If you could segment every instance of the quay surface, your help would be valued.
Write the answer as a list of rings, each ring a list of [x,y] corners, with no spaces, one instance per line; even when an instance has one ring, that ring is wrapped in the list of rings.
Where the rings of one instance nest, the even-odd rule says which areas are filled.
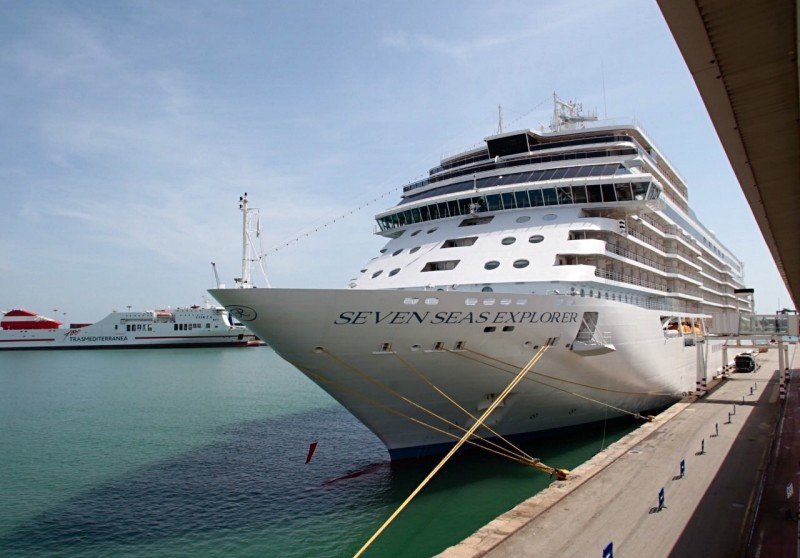
[[[742,556],[747,548],[750,556],[797,556],[797,520],[787,518],[790,501],[797,512],[799,440],[796,430],[800,424],[800,413],[790,412],[783,418],[782,411],[798,404],[799,373],[789,385],[788,405],[779,405],[778,353],[774,349],[757,356],[760,369],[753,373],[738,373],[712,387],[710,393],[700,399],[686,398],[573,471],[570,479],[557,483],[507,512],[439,556],[447,558],[526,556],[580,557],[602,556],[604,547],[613,542],[614,556],[702,556],[708,558]],[[788,481],[794,482],[794,496],[788,501],[784,490]],[[658,499],[660,489],[664,489],[664,507],[659,510]],[[685,476],[680,476],[680,461],[685,460]]]

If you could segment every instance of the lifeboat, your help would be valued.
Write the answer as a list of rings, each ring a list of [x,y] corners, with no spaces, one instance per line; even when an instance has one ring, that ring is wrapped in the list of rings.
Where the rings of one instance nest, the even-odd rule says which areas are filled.
[[[15,309],[7,311],[0,322],[0,329],[5,330],[48,329],[56,329],[62,324],[59,321],[41,316],[33,312],[22,309]]]

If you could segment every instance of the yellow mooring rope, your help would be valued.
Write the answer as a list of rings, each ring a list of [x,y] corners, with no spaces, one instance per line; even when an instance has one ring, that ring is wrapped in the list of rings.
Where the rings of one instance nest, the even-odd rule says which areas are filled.
[[[492,403],[440,462],[426,477],[420,484],[355,554],[353,558],[359,558],[416,496],[468,439],[472,436],[495,409],[516,386],[552,345],[555,339],[550,338],[539,350],[504,390]]]

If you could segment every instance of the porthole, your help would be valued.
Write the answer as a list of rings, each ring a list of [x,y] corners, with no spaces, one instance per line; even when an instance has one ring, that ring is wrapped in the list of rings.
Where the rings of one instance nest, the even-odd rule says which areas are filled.
[[[402,248],[397,250],[392,253],[392,256],[396,256],[400,254],[403,250]]]
[[[360,273],[364,273],[368,270],[366,269],[362,269],[361,268]]]
[[[516,238],[514,237],[506,237],[502,239],[501,243],[504,245],[509,245],[513,244],[516,240]]]
[[[391,276],[393,276],[397,274],[400,270],[399,268],[394,268],[396,269],[391,270],[388,275]]]
[[[534,235],[529,238],[529,242],[532,243],[539,243],[543,241],[544,237],[541,235]]]
[[[411,248],[409,251],[410,254],[416,253],[420,248],[420,246],[418,246]]]
[[[545,214],[542,218],[542,220],[547,221],[552,221],[556,219],[558,215],[551,213],[547,214]]]
[[[522,223],[526,222],[530,220],[530,216],[521,216],[516,219],[517,224],[518,223]]]
[[[421,231],[421,229],[417,230],[416,230],[412,233],[411,234],[412,237],[418,235]]]
[[[388,249],[384,248],[380,250],[381,255],[382,254],[387,252],[387,250]]]
[[[484,286],[481,290],[481,292],[493,292],[493,288],[489,286]]]
[[[525,259],[520,259],[513,262],[513,267],[518,268],[524,268],[528,266],[529,265],[529,261]]]
[[[437,230],[438,230],[438,227],[435,227],[428,230],[427,229],[427,234],[431,234]]]
[[[372,274],[372,278],[375,278],[382,274],[382,270],[378,270]]]
[[[501,264],[497,261],[493,260],[485,263],[484,268],[488,270],[496,269]]]

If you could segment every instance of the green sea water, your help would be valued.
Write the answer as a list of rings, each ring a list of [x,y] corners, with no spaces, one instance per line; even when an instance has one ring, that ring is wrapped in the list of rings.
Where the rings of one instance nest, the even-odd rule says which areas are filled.
[[[390,463],[382,443],[329,396],[267,348],[190,349],[0,352],[0,556],[55,556],[62,557],[271,556],[351,556],[438,462],[437,458]],[[461,540],[492,519],[547,486],[551,480],[544,474],[488,454],[467,452],[454,458],[373,546],[367,556],[418,557],[432,555]],[[580,432],[529,442],[524,448],[554,466],[573,468],[637,426],[629,421],[584,427]],[[305,459],[311,441],[319,442],[313,461],[306,466]]]

